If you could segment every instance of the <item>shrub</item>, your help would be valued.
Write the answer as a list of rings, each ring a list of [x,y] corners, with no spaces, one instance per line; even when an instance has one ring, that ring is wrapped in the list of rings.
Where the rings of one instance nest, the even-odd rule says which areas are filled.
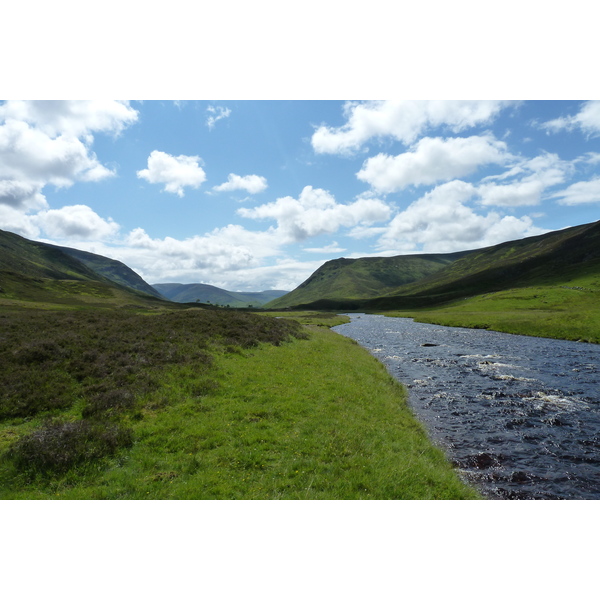
[[[19,470],[47,473],[62,473],[77,465],[111,455],[121,448],[130,446],[133,441],[131,429],[120,426],[85,420],[70,422],[48,421],[44,426],[21,438],[9,449],[8,456]]]
[[[134,407],[135,403],[134,395],[126,389],[120,389],[110,389],[92,396],[88,401],[82,412],[82,416],[85,418],[95,415],[99,413],[116,412],[130,409]]]
[[[25,344],[15,349],[13,353],[14,362],[25,365],[42,363],[51,360],[60,358],[64,353],[60,346],[55,342],[50,340],[36,341]]]

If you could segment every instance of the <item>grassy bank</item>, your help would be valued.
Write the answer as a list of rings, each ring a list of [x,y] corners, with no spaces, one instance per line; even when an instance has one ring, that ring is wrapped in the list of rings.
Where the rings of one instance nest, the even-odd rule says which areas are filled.
[[[595,280],[583,280],[571,282],[564,286],[535,286],[509,290],[481,295],[450,304],[442,308],[404,311],[387,311],[383,314],[391,316],[411,317],[420,322],[451,326],[488,329],[508,333],[596,343],[600,343],[600,287]]]
[[[404,389],[391,378],[382,365],[352,341],[315,324],[304,328],[294,321],[233,312],[192,310],[162,315],[126,315],[116,312],[17,312],[3,315],[1,359],[4,366],[0,421],[0,498],[109,499],[290,499],[477,498],[477,494],[460,481],[440,450],[433,447],[408,409]]]

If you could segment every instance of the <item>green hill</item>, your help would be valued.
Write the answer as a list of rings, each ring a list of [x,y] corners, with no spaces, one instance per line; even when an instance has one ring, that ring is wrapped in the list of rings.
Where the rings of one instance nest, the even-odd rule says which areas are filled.
[[[119,261],[95,254],[71,248],[63,247],[59,249],[86,265],[96,273],[105,277],[109,280],[113,282],[149,295],[159,298],[163,298],[163,296],[129,267]]]
[[[193,284],[166,283],[162,284],[154,284],[154,289],[166,298],[172,301],[182,303],[197,302],[222,306],[228,306],[234,308],[244,308],[250,306],[259,307],[272,300],[288,293],[287,291],[273,290],[258,292],[246,293],[229,291],[207,284]]]
[[[311,303],[317,301],[327,300],[329,304],[343,303],[349,300],[359,300],[380,296],[390,292],[394,292],[401,286],[421,279],[440,270],[465,255],[465,252],[449,254],[430,254],[387,257],[368,257],[356,259],[341,258],[327,262],[297,288],[288,294],[267,304],[266,307],[275,309]]]
[[[6,305],[23,302],[58,304],[120,304],[143,303],[161,300],[161,296],[138,275],[119,261],[82,251],[29,240],[16,234],[0,230],[0,303]]]
[[[429,307],[486,293],[535,285],[563,285],[578,277],[596,277],[600,282],[600,221],[520,240],[508,242],[484,249],[444,255],[427,255],[356,260],[340,259],[326,263],[305,282],[289,294],[269,304],[268,308],[292,307],[347,310],[366,309],[384,310]],[[407,279],[412,276],[411,281],[401,281],[393,275],[407,269]],[[409,265],[421,268],[408,269]],[[418,263],[419,257],[426,263]]]

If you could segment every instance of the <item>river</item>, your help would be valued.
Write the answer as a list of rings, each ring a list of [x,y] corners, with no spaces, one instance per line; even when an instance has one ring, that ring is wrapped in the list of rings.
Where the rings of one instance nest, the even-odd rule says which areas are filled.
[[[334,328],[336,332],[354,339],[385,364],[391,374],[409,389],[409,403],[415,414],[426,427],[432,440],[444,450],[463,478],[490,499],[600,499],[600,345],[498,333],[493,331],[446,327],[417,323],[410,319],[350,313],[351,322]]]

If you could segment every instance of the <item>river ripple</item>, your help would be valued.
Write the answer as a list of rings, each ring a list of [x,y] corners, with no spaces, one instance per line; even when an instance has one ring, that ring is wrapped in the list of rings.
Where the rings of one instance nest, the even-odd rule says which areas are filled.
[[[417,323],[410,319],[351,314],[351,323],[335,327],[334,331],[354,339],[385,364],[391,374],[409,389],[409,402],[417,417],[425,424],[432,439],[443,448],[462,476],[489,498],[518,499],[600,499],[600,345],[505,334],[490,331],[447,327]]]

